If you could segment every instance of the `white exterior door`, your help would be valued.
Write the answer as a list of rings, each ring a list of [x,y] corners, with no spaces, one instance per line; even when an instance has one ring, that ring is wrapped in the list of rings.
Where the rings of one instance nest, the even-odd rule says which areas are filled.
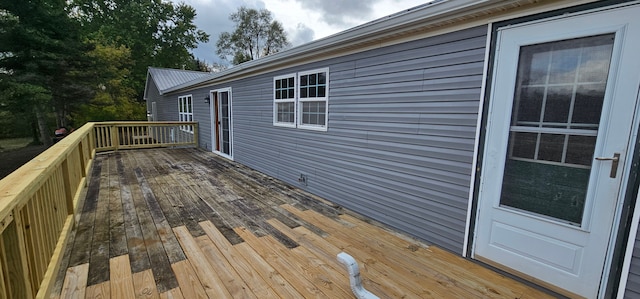
[[[212,128],[213,151],[230,159],[233,159],[233,152],[232,150],[233,140],[232,104],[231,91],[230,87],[224,89],[212,91],[210,95],[213,103],[211,106]]]
[[[632,128],[635,121],[640,73],[640,6],[629,6],[623,8],[604,10],[507,27],[498,31],[496,53],[480,186],[474,257],[571,296],[597,297],[601,285],[613,224],[621,194],[621,184],[629,166],[627,157],[633,137]]]

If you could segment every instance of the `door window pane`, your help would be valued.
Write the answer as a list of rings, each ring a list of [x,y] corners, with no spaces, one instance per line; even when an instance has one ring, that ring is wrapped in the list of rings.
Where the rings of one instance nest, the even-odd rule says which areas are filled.
[[[551,217],[577,225],[581,225],[584,206],[605,92],[607,78],[613,46],[613,34],[602,35],[521,47],[515,91],[512,121],[500,203],[501,205]]]
[[[590,124],[595,126],[599,125],[605,89],[605,84],[588,84],[579,86],[576,92],[575,97],[572,119],[572,123],[586,124]]]
[[[595,147],[596,137],[594,136],[569,136],[566,157],[565,162],[572,164],[590,166],[593,160],[593,155]]]
[[[563,149],[564,143],[565,135],[551,134],[540,134],[540,138],[538,146],[538,151],[537,160],[558,162],[562,162]]]
[[[538,133],[512,132],[511,135],[512,153],[512,157],[534,159],[535,157],[535,153],[537,141]]]
[[[573,94],[573,86],[555,86],[553,87],[549,87],[547,93],[547,99],[545,103],[544,118],[544,123],[559,123],[566,124],[569,116],[571,101]],[[552,126],[554,124],[547,124]]]
[[[540,120],[544,95],[545,91],[544,87],[523,87],[520,93],[517,110],[516,117],[517,123],[521,125],[530,125],[537,124]],[[530,122],[534,124],[528,124],[525,122]]]

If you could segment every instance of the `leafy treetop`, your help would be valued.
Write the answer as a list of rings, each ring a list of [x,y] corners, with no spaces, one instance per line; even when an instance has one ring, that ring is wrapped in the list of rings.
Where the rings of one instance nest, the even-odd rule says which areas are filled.
[[[250,9],[243,6],[238,9],[238,11],[230,15],[230,19],[235,23],[235,30],[232,32],[225,32],[221,33],[216,44],[218,54],[234,64],[238,64],[278,52],[283,49],[289,46],[286,34],[281,23],[273,19],[271,12],[265,9],[258,10],[254,9]]]

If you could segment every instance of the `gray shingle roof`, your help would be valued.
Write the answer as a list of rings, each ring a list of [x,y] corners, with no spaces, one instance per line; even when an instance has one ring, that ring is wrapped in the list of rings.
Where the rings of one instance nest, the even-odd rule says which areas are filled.
[[[191,71],[186,70],[172,69],[160,68],[148,67],[148,73],[156,85],[161,95],[167,90],[172,88],[186,83],[198,79],[211,76],[211,74],[207,72]]]

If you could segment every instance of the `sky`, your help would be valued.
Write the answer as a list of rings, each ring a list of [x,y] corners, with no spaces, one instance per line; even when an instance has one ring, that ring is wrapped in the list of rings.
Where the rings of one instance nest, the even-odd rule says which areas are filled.
[[[420,0],[179,0],[173,0],[177,2],[183,2],[196,9],[197,15],[194,22],[197,27],[210,35],[210,41],[193,50],[194,56],[210,64],[215,63],[229,64],[215,54],[215,44],[221,32],[231,32],[234,28],[234,24],[228,16],[242,6],[249,8],[260,9],[264,8],[271,11],[273,18],[282,23],[292,46],[296,46],[334,34],[367,22],[411,8],[430,1]]]

